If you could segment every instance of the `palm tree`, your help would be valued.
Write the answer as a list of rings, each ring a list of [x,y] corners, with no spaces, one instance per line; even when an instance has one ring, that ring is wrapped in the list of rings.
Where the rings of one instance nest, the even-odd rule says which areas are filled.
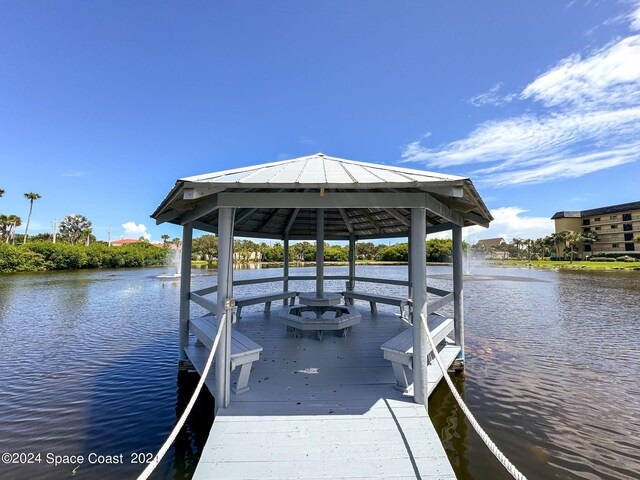
[[[583,234],[580,232],[567,232],[566,241],[568,245],[570,252],[570,263],[573,263],[576,250],[577,246],[583,241]]]
[[[77,214],[73,215],[66,215],[60,225],[60,237],[72,244],[74,244],[82,237],[84,229],[89,229],[92,225],[91,221],[82,215]]]
[[[27,239],[30,220],[32,214],[33,202],[41,197],[40,195],[36,193],[30,192],[31,193],[26,193],[25,192],[24,197],[30,200],[30,208],[24,236],[23,241],[23,243],[26,243]]]
[[[551,235],[553,239],[555,245],[556,253],[558,258],[562,257],[565,255],[560,255],[559,244],[564,243],[565,248],[569,235],[573,232],[566,231],[562,231]]]
[[[516,249],[516,256],[518,260],[520,259],[521,247],[523,244],[524,240],[523,240],[519,238],[513,238],[512,243]]]
[[[534,241],[534,246],[536,250],[540,253],[540,260],[544,260],[545,253],[545,249],[544,238],[539,238],[535,240]]]
[[[168,234],[164,234],[160,236],[163,241],[163,244],[166,245],[169,243],[170,236]]]
[[[0,197],[2,197],[4,195],[5,191],[4,189],[0,189]]]
[[[3,221],[3,229],[4,235],[6,235],[5,239],[6,243],[15,243],[15,232],[17,227],[21,225],[21,218],[15,215],[5,215]]]
[[[586,231],[582,233],[582,241],[584,244],[593,245],[598,239],[598,237],[596,233],[592,231]]]
[[[85,245],[88,246],[89,246],[91,239],[92,232],[92,228],[88,227],[82,230],[82,235],[86,237],[86,241]]]
[[[532,252],[534,241],[531,239],[525,239],[524,238],[523,243],[526,248],[528,257],[528,263],[531,263],[532,256]]]

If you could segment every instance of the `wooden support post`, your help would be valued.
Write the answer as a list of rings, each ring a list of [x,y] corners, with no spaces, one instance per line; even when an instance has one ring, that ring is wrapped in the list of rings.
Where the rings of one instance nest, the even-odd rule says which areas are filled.
[[[355,274],[356,252],[356,239],[354,234],[350,232],[349,237],[349,259],[348,257],[349,265],[349,273],[348,271],[349,281],[347,290],[352,291],[355,289]]]
[[[454,302],[454,318],[455,342],[461,349],[459,354],[451,367],[456,371],[460,371],[464,370],[464,312],[463,265],[462,230],[461,226],[454,226],[452,230],[453,280]]]
[[[219,210],[218,225],[219,244],[218,253],[218,273],[217,306],[216,316],[219,323],[226,313],[226,320],[222,329],[221,337],[215,357],[215,400],[216,410],[228,407],[230,402],[231,386],[231,329],[232,315],[234,306],[233,301],[233,225],[235,209],[231,208],[222,208]]]
[[[413,366],[414,388],[414,401],[419,404],[427,405],[428,395],[427,367],[428,363],[428,339],[420,314],[426,315],[427,302],[426,261],[426,212],[424,208],[411,208],[411,215],[411,281],[413,288],[413,310],[412,314],[413,326]]]
[[[183,226],[182,247],[181,266],[180,289],[179,331],[179,369],[188,368],[188,358],[185,352],[185,348],[187,348],[189,343],[190,294],[192,238],[193,230],[191,222]]]
[[[284,260],[283,271],[283,278],[284,276],[283,285],[283,291],[288,291],[289,285],[289,235],[285,233],[283,244],[284,242],[284,255],[283,262]],[[288,306],[288,300],[286,297],[283,301],[283,306]]]
[[[324,276],[324,209],[320,208],[316,210],[316,289],[316,295],[319,299],[323,296]]]

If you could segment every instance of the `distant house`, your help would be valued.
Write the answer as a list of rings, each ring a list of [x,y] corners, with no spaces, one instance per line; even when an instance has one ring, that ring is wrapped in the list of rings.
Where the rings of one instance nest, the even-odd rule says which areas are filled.
[[[141,240],[133,239],[122,239],[120,240],[116,240],[111,242],[111,246],[119,247],[120,246],[131,244],[139,243],[140,241]],[[162,243],[155,243],[151,245],[162,248],[165,245]],[[169,246],[174,249],[178,247],[176,247],[172,245]]]
[[[140,240],[132,239],[123,239],[119,240],[116,240],[111,242],[111,246],[121,246],[129,244],[138,243],[139,241]]]
[[[498,238],[482,239],[477,242],[475,246],[476,250],[484,252],[485,258],[500,258],[504,259],[509,257],[509,253],[504,249],[499,248],[507,243],[504,238],[500,237]]]

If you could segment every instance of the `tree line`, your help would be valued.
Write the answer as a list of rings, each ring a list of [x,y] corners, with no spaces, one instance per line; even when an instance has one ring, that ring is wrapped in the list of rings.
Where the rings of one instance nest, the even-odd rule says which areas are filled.
[[[485,255],[489,255],[494,258],[513,259],[542,260],[549,259],[574,261],[579,254],[581,245],[592,245],[599,240],[596,233],[592,231],[573,232],[569,231],[562,231],[541,238],[531,239],[513,238],[511,242],[489,247],[480,242],[473,246],[474,250]],[[640,244],[640,235],[633,240]],[[592,257],[604,256],[595,252]]]
[[[259,261],[266,262],[284,262],[284,245],[280,242],[270,244],[246,240],[234,240],[234,253],[236,261],[243,262]],[[356,260],[363,261],[378,261],[407,262],[409,250],[407,242],[390,245],[376,244],[369,242],[356,242],[355,247]],[[214,235],[204,235],[193,239],[192,248],[192,260],[216,260],[218,253],[218,238]],[[444,239],[431,239],[426,241],[426,261],[435,262],[450,261],[452,248],[452,241]],[[299,262],[316,261],[316,248],[315,244],[305,241],[289,245],[289,257],[291,262]],[[332,262],[348,262],[349,246],[324,244],[324,260]]]

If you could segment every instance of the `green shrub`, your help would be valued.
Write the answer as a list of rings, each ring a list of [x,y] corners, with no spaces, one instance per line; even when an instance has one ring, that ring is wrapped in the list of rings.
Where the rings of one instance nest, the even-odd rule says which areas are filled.
[[[31,242],[24,245],[17,246],[0,243],[0,272],[15,272],[95,268],[108,268],[150,266],[165,264],[167,249],[143,243],[127,245],[120,247],[109,247],[105,244],[97,243],[88,246],[46,242]]]
[[[589,261],[594,262],[615,262],[616,260],[615,258],[605,257],[591,257],[589,260]]]
[[[48,270],[48,265],[44,257],[37,253],[26,249],[20,246],[9,245],[5,243],[0,243],[0,273],[19,272],[31,272]]]

